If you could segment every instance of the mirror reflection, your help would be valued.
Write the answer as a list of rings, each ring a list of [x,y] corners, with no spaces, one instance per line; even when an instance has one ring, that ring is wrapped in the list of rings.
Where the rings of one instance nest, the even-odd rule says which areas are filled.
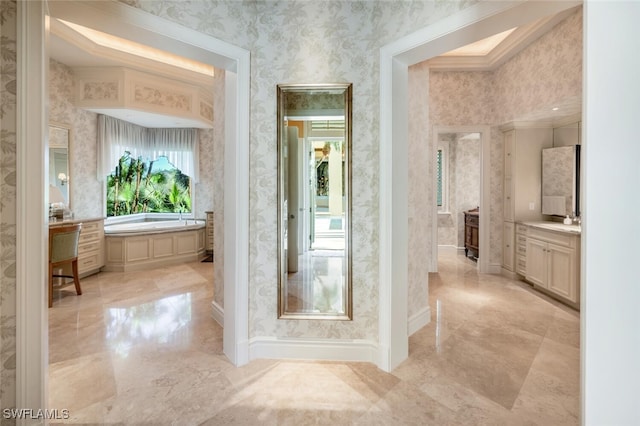
[[[547,215],[576,217],[580,217],[580,145],[575,145],[542,149],[542,213]]]
[[[70,209],[70,198],[71,194],[70,187],[69,154],[70,136],[70,127],[59,124],[49,124],[49,173],[48,177],[49,185],[49,201],[53,209],[61,210],[64,209]]]
[[[279,318],[309,319],[316,318],[351,320],[350,210],[351,176],[350,160],[352,84],[331,84],[327,85],[279,85],[277,89],[278,107],[278,119],[279,285]]]

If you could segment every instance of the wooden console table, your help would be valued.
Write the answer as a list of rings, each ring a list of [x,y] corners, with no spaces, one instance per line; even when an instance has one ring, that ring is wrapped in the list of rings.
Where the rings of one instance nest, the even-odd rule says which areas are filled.
[[[464,212],[465,220],[465,239],[464,243],[465,251],[465,256],[469,256],[469,252],[471,252],[473,258],[477,259],[479,256],[479,208],[475,208]]]

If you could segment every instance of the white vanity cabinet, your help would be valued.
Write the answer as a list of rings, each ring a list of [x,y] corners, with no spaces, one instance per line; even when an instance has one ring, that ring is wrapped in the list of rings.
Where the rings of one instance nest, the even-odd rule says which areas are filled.
[[[541,177],[542,149],[552,147],[553,137],[553,129],[549,127],[531,127],[524,123],[511,123],[502,127],[504,146],[503,207],[503,246],[502,267],[507,275],[511,275],[518,270],[518,259],[523,264],[523,257],[518,258],[515,222],[542,220],[541,205]]]
[[[525,279],[536,287],[553,295],[558,296],[577,307],[579,300],[579,293],[580,271],[579,267],[580,251],[580,235],[564,232],[542,229],[529,225],[526,240],[526,272]]]

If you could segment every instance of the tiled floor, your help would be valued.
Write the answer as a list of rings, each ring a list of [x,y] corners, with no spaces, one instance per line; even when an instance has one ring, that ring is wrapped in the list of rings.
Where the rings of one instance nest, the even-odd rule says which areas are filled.
[[[211,263],[194,263],[137,273],[104,273],[82,280],[84,294],[78,298],[71,291],[55,301],[50,311],[50,408],[69,409],[68,423],[147,425],[305,424],[442,425],[574,425],[579,423],[579,314],[538,294],[524,284],[493,275],[477,275],[474,262],[455,255],[441,255],[440,272],[430,276],[432,322],[410,338],[410,358],[389,374],[368,363],[317,362],[258,360],[238,369],[232,366],[222,353],[222,329],[211,319]]]

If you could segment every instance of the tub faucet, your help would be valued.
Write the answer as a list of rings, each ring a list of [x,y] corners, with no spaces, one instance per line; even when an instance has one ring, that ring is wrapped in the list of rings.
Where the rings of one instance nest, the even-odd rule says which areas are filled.
[[[179,211],[179,221],[182,221],[182,208],[180,208]]]

